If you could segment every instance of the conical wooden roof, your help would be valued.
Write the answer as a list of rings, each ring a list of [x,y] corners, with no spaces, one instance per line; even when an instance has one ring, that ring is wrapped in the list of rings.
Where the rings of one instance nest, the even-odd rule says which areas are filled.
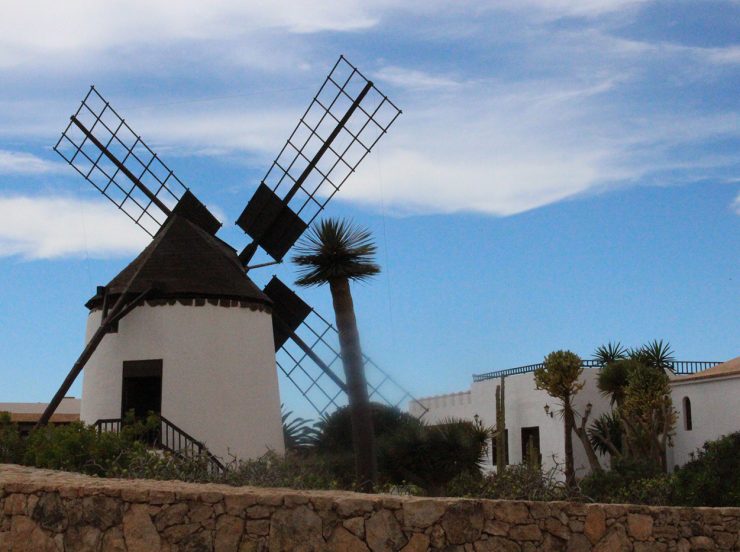
[[[235,300],[270,305],[271,301],[247,276],[235,250],[222,241],[180,215],[172,214],[143,252],[108,283],[109,301],[115,301],[133,278],[129,293],[138,294],[150,288],[156,290],[146,299],[190,299]],[[85,304],[90,310],[102,306],[102,296],[97,294]]]

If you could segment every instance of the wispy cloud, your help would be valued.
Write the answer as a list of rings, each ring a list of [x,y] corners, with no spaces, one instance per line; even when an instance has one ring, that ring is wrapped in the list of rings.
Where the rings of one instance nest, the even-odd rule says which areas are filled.
[[[428,89],[451,88],[459,86],[460,82],[450,77],[439,75],[433,75],[422,71],[394,66],[388,66],[376,72],[376,78],[389,84],[403,88],[414,90]]]
[[[41,158],[35,155],[26,152],[12,151],[0,149],[0,173],[5,175],[14,174],[28,175],[49,173],[58,171],[61,165]]]
[[[36,2],[12,2],[3,6],[3,16],[0,20],[0,68],[55,61],[82,59],[115,49],[134,50],[141,47],[161,45],[167,43],[219,42],[239,37],[249,39],[251,35],[257,42],[270,28],[297,34],[307,34],[328,31],[343,32],[369,28],[377,23],[377,18],[357,0],[307,3],[284,0],[271,1],[217,0],[205,3],[195,0],[184,0],[175,4],[134,0],[97,3],[81,0],[70,0],[62,3],[51,0],[43,0]]]
[[[628,10],[652,0],[504,0],[496,5],[500,7],[505,7],[512,10],[536,10],[541,14],[550,18],[571,17],[596,17],[616,12]]]
[[[708,60],[714,63],[721,64],[740,64],[740,46],[730,46],[722,48],[708,48],[704,49]]]
[[[679,120],[669,115],[646,118],[628,118],[607,108],[614,83],[606,78],[571,88],[558,82],[536,81],[513,86],[498,86],[490,82],[467,88],[451,105],[432,95],[425,106],[418,105],[400,121],[378,153],[376,162],[368,161],[342,193],[342,198],[386,207],[401,213],[442,213],[469,211],[500,215],[511,215],[584,193],[637,182],[653,174],[679,169],[689,172],[736,165],[737,159],[705,153],[685,157],[686,149],[710,139],[738,137],[738,115],[733,113],[709,116],[685,115]]]
[[[734,200],[731,207],[737,215],[740,215],[740,191]]]
[[[149,237],[122,214],[106,202],[47,196],[35,197],[18,195],[14,196],[0,196],[0,256],[19,256],[25,259],[45,259],[82,256],[105,257],[128,255],[139,251],[148,243]]]

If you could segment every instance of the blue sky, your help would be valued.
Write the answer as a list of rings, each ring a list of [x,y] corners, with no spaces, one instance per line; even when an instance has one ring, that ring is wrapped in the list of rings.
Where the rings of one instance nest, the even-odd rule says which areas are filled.
[[[725,360],[738,354],[740,292],[740,154],[740,3],[591,0],[504,0],[497,2],[324,2],[308,7],[307,3],[238,1],[158,3],[130,0],[126,2],[9,2],[0,21],[0,351],[0,401],[48,400],[81,350],[86,313],[83,303],[147,244],[147,236],[107,204],[50,149],[92,82],[194,192],[227,223],[219,235],[239,249],[248,241],[233,223],[333,62],[342,52],[402,108],[404,114],[335,199],[327,214],[350,217],[374,231],[383,275],[353,288],[365,351],[419,396],[466,389],[473,373],[536,362],[553,349],[568,348],[586,356],[608,339],[634,345],[656,338],[668,339],[681,360]],[[311,289],[302,293],[324,315],[332,315],[328,289]],[[289,407],[305,411],[295,394],[283,387]],[[253,275],[262,284],[274,272],[270,269]],[[291,266],[273,271],[291,282]]]

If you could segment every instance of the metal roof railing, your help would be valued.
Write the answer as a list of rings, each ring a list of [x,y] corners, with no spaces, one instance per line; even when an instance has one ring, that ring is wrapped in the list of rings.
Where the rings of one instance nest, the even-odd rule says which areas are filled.
[[[722,363],[721,361],[669,361],[671,371],[677,375],[687,375],[697,373]],[[491,379],[533,372],[537,369],[543,366],[543,363],[538,363],[473,375],[473,381],[478,382]],[[596,360],[582,360],[582,368],[600,368],[602,363]]]

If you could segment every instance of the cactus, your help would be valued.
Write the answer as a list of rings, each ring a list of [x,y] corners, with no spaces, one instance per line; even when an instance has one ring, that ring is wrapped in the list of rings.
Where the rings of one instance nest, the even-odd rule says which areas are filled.
[[[501,377],[501,384],[496,386],[496,427],[495,431],[496,451],[496,464],[498,471],[506,466],[506,446],[505,405],[505,386],[504,377]]]

